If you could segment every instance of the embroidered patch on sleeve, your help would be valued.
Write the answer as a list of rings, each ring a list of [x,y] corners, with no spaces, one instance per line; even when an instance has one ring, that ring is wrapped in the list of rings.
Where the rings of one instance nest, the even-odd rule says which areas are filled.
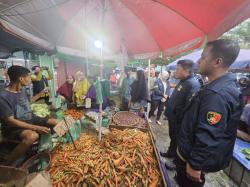
[[[211,111],[210,110],[207,114],[207,121],[210,125],[214,125],[220,122],[221,118],[222,117],[220,113],[215,112]]]

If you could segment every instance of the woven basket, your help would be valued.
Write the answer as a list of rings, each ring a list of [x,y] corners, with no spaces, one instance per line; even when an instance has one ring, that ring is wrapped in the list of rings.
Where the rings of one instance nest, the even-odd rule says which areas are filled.
[[[136,126],[140,121],[140,117],[137,115],[131,112],[123,111],[121,112],[116,113],[113,117],[113,121],[116,125],[127,126]]]

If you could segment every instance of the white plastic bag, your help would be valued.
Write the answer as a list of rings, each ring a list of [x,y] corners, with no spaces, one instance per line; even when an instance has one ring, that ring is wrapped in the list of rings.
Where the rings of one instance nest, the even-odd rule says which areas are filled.
[[[85,103],[85,108],[91,108],[91,98],[86,98]]]

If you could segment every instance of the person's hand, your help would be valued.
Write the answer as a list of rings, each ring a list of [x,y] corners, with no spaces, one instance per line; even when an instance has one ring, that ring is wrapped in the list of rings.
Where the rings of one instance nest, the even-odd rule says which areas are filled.
[[[39,133],[40,134],[45,134],[51,131],[50,130],[50,129],[46,127],[40,126],[35,126],[33,130]]]
[[[250,142],[250,135],[240,130],[237,130],[237,137],[242,139],[248,142]]]
[[[162,103],[166,102],[166,98],[162,98],[161,101]]]
[[[47,122],[47,124],[51,125],[52,126],[56,126],[60,121],[56,119],[50,118],[49,118]]]
[[[66,98],[64,96],[60,95],[59,97],[60,97],[62,101],[66,101]]]
[[[48,88],[46,88],[42,90],[39,94],[42,95],[49,92]]]
[[[164,95],[164,98],[167,99],[168,97],[168,95]]]
[[[50,89],[46,88],[41,91],[44,93],[48,93],[50,91],[48,90]]]
[[[45,94],[49,92],[48,88],[46,88],[44,89],[35,96],[37,96],[38,94],[39,99],[42,95],[43,97],[43,94]]]
[[[191,167],[189,163],[187,163],[186,166],[186,171],[187,177],[196,182],[202,182],[201,177],[201,171],[199,170],[195,170]]]
[[[84,95],[80,97],[82,100],[83,100],[87,97]]]

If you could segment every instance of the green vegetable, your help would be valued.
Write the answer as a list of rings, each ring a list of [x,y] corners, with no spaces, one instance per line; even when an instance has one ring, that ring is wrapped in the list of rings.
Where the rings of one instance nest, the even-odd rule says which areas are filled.
[[[31,109],[34,114],[39,117],[44,118],[50,115],[50,111],[48,105],[44,104],[31,104]]]
[[[245,156],[246,159],[250,160],[250,149],[248,148],[245,148],[241,149],[241,151]]]

